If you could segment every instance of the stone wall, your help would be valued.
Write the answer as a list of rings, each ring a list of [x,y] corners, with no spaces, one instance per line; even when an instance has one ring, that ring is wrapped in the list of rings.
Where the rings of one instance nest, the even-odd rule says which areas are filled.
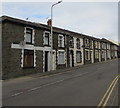
[[[34,68],[22,68],[21,65],[21,58],[22,50],[20,49],[11,48],[11,44],[14,43],[19,44],[19,42],[24,40],[24,27],[26,26],[20,25],[19,25],[11,23],[3,23],[2,28],[2,79],[6,79],[14,77],[23,76],[21,75],[26,75],[34,73],[38,73],[43,72],[43,53],[42,51],[38,51],[37,49],[36,54],[36,67]],[[37,29],[34,31],[36,32],[35,37],[36,37],[35,40],[35,45],[42,46],[43,39],[42,38],[42,31],[41,31]]]

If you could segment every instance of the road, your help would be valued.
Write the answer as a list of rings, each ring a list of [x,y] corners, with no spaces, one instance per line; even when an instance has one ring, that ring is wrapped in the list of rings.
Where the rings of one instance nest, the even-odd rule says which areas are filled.
[[[44,77],[34,77],[9,81],[3,81],[3,106],[98,106],[100,103],[104,95],[108,89],[112,82],[118,74],[118,60],[110,60],[110,61],[88,65],[67,71],[60,74],[53,75]],[[118,84],[116,80],[116,84],[112,91],[111,89],[111,94],[108,98],[108,100],[106,104],[106,106],[118,106]],[[108,93],[107,96],[109,95]]]

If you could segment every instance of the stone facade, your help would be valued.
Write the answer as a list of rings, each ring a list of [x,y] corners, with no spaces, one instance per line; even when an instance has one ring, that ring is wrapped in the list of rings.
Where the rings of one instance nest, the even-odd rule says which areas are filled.
[[[37,73],[41,73],[44,72],[63,68],[67,68],[81,65],[104,61],[111,59],[117,58],[118,54],[118,46],[109,41],[105,39],[100,39],[83,34],[78,33],[58,28],[54,27],[53,28],[53,40],[51,40],[52,38],[50,34],[50,26],[26,21],[9,17],[7,16],[3,16],[1,21],[2,23],[2,75],[3,75],[2,79],[6,79],[19,76]],[[32,65],[32,67],[24,67],[26,62],[29,63],[26,65]],[[31,40],[29,40],[29,36],[30,36],[29,32],[32,32],[31,35],[32,36]],[[27,39],[32,42],[27,44],[26,40]],[[53,42],[53,48],[51,47]]]

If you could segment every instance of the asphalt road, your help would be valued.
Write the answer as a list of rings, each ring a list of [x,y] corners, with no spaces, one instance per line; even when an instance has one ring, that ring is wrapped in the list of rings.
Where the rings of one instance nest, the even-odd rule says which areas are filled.
[[[98,105],[112,82],[118,74],[118,60],[110,60],[110,61],[99,63],[93,64],[75,69],[67,71],[61,74],[58,74],[45,77],[26,77],[24,78],[7,81],[3,81],[3,96],[2,103],[3,101],[3,106],[98,106]],[[118,83],[116,83],[116,84],[106,104],[108,106],[118,106]]]

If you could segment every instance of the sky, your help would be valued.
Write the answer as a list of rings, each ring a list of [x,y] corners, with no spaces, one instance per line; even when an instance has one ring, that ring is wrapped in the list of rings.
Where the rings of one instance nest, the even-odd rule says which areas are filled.
[[[70,30],[76,32],[85,34],[98,38],[104,38],[114,40],[114,41],[118,41],[118,2],[70,2],[72,1],[64,2],[64,0],[63,1],[63,2],[53,7],[53,26],[58,27],[64,29]],[[47,24],[47,21],[50,17],[50,9],[52,4],[56,3],[56,1],[52,2],[37,2],[39,1],[33,2],[9,2],[6,0],[6,2],[2,2],[2,11],[0,14],[0,16],[5,15],[21,19],[26,20],[27,16],[29,19],[29,21],[42,23],[43,24]]]

